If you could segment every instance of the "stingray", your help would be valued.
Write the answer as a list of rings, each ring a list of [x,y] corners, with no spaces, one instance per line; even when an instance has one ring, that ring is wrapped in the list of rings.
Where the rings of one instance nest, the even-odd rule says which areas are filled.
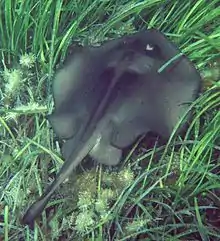
[[[65,161],[55,180],[35,203],[31,205],[23,217],[22,222],[31,226],[43,210],[54,192],[58,187],[72,172],[75,167],[88,155],[100,163],[107,165],[116,165],[120,162],[122,154],[124,148],[132,144],[139,136],[152,131],[165,138],[169,138],[177,123],[187,111],[190,105],[198,96],[201,86],[201,78],[195,67],[185,55],[181,54],[180,50],[159,31],[154,29],[150,29],[108,41],[97,47],[89,46],[77,47],[64,63],[63,67],[56,72],[53,82],[53,95],[55,108],[52,114],[47,117],[52,127],[59,138],[65,140],[61,151]],[[176,133],[180,133],[191,116],[190,112]]]

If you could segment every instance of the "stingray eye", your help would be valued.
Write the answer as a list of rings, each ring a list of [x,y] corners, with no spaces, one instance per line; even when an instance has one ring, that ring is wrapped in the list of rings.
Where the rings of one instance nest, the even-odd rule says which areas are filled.
[[[146,51],[154,51],[154,45],[150,44],[147,44],[146,47]]]
[[[154,44],[148,43],[147,45],[146,43],[145,50],[145,54],[150,57],[155,58],[160,58],[161,54],[161,50],[160,50],[159,46]]]

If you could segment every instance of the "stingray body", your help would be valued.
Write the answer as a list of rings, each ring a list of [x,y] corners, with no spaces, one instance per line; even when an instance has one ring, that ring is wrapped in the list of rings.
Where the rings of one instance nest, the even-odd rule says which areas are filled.
[[[174,45],[159,31],[152,29],[106,42],[99,47],[85,47],[77,49],[73,55],[68,58],[63,68],[56,73],[53,84],[53,93],[55,105],[55,109],[48,119],[57,135],[66,141],[63,146],[62,153],[65,161],[55,180],[38,200],[28,210],[23,218],[23,223],[31,225],[33,221],[43,210],[51,196],[57,188],[72,172],[75,167],[82,161],[85,156],[89,155],[101,163],[108,165],[117,165],[120,161],[123,149],[134,142],[140,135],[153,131],[166,138],[170,135],[179,120],[187,110],[190,103],[194,101],[199,93],[201,81],[199,74],[185,55],[178,58],[161,71],[158,71],[165,63],[180,53],[179,49]],[[190,115],[188,115],[185,122],[189,119]],[[183,124],[179,131],[185,126]]]

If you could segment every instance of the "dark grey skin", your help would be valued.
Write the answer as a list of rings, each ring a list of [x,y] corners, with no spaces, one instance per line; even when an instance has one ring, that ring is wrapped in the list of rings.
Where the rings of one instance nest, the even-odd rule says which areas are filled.
[[[58,187],[72,172],[75,167],[88,155],[92,157],[99,162],[108,165],[117,165],[120,161],[123,149],[134,142],[137,137],[152,130],[165,138],[169,137],[179,120],[187,110],[190,103],[195,100],[200,90],[201,80],[198,73],[192,64],[186,57],[182,56],[173,62],[161,72],[157,70],[180,52],[163,34],[156,30],[148,30],[105,43],[100,47],[87,47],[80,49],[64,64],[64,68],[58,71],[54,78],[53,91],[55,110],[48,118],[57,135],[66,141],[63,147],[62,152],[65,161],[54,182],[50,185],[42,196],[28,209],[23,218],[23,223],[31,226],[34,220],[42,212],[53,193]],[[185,123],[190,117],[189,114],[185,119]],[[177,133],[181,131],[184,126],[183,124]]]

